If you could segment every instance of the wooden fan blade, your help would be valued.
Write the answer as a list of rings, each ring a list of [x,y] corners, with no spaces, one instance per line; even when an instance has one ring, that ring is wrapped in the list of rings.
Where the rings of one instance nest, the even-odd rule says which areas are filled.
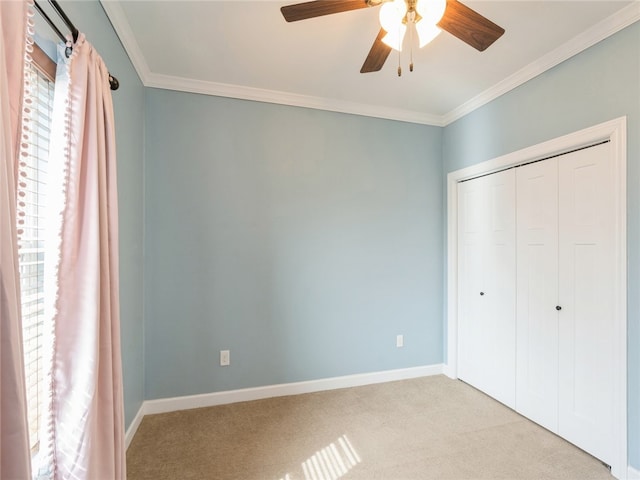
[[[289,5],[281,7],[281,11],[286,21],[290,22],[302,20],[326,15],[359,9],[368,7],[367,0],[317,0],[297,4]]]
[[[488,47],[504,34],[505,30],[457,0],[447,0],[447,6],[443,17],[438,24],[439,27],[455,36],[466,43],[480,51],[484,51]]]
[[[389,46],[382,42],[382,38],[386,35],[386,31],[384,29],[380,29],[380,31],[374,42],[366,59],[359,73],[368,73],[378,71],[382,68],[392,49]]]

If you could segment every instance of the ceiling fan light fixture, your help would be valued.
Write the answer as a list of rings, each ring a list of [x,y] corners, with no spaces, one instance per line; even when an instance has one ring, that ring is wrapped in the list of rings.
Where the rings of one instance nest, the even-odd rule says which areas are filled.
[[[380,8],[379,14],[379,18],[381,26],[387,33],[382,40],[388,46],[396,50],[401,51],[404,37],[406,30],[406,25],[404,21],[407,9],[405,0],[394,0],[389,2],[385,2]]]
[[[416,29],[418,34],[419,40],[419,48],[422,48],[434,39],[440,34],[442,30],[434,24],[430,24],[424,21],[424,19],[416,23]]]

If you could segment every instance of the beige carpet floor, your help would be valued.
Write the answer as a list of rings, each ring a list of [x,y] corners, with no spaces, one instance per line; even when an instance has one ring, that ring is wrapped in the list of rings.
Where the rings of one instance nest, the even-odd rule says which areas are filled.
[[[287,480],[384,479],[410,480],[420,479],[612,479],[607,468],[594,458],[464,383],[439,376],[403,381],[146,416],[143,420],[127,452],[128,480],[199,479]]]

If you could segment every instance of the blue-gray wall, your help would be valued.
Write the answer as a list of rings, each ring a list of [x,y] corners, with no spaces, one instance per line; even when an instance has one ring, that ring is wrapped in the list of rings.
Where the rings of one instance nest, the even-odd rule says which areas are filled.
[[[629,27],[446,127],[443,136],[443,158],[445,175],[452,171],[490,159],[622,116],[627,116],[628,124],[627,204],[628,220],[628,411],[629,460],[634,467],[640,467],[640,51],[640,22]]]
[[[144,88],[100,4],[96,1],[85,2],[61,1],[61,5],[71,19],[81,31],[86,32],[87,40],[97,48],[112,74],[120,80],[120,89],[113,93],[116,129],[119,209],[121,332],[122,354],[124,383],[125,425],[129,426],[144,401],[143,340],[143,170],[144,148]]]
[[[442,359],[442,241],[443,219],[440,128],[307,109],[150,89],[146,99],[146,187],[145,278],[146,398],[153,399],[441,363]],[[219,350],[231,349],[231,367],[219,367]],[[395,348],[396,334],[404,334],[405,348]]]

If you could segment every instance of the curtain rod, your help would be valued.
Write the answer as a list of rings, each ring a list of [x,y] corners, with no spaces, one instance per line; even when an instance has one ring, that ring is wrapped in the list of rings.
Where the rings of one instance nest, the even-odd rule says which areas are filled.
[[[71,21],[64,11],[60,6],[56,0],[48,0],[49,3],[71,32],[74,44],[77,40],[79,35],[79,31]],[[65,36],[37,2],[38,1],[34,0],[34,7],[63,42],[67,41]],[[109,77],[110,89],[116,91],[119,87],[119,83],[118,79],[109,73]],[[66,54],[68,58],[71,54],[71,47],[67,47]]]

